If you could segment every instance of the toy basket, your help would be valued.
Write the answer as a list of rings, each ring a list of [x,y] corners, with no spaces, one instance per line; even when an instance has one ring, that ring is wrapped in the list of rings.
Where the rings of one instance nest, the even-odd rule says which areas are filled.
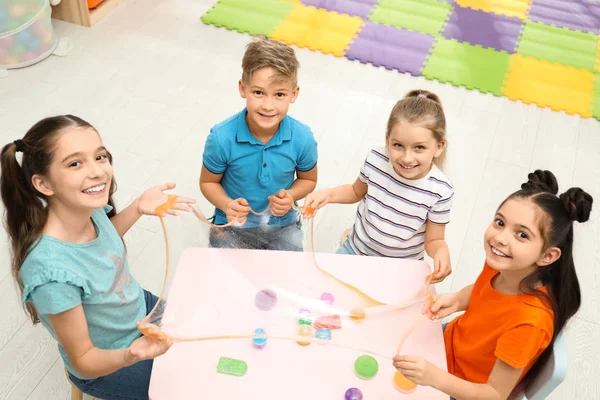
[[[0,0],[0,69],[11,69],[25,67],[36,63],[50,56],[57,47],[58,41],[51,23],[51,8],[49,0]]]

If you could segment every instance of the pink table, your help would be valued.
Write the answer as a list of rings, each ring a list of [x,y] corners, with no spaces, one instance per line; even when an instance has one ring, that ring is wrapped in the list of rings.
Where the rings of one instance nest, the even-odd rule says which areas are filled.
[[[354,362],[364,351],[314,343],[307,346],[288,340],[269,339],[264,349],[253,348],[251,339],[219,340],[177,343],[164,355],[155,360],[150,386],[150,398],[154,400],[199,399],[344,399],[344,393],[350,386],[362,390],[365,400],[375,399],[380,400],[406,398],[447,400],[448,396],[429,387],[419,387],[410,395],[402,394],[393,387],[392,381],[395,371],[390,358],[396,353],[401,336],[421,317],[422,302],[401,311],[376,316],[357,323],[344,316],[344,311],[365,303],[358,295],[316,268],[310,253],[195,248],[186,250],[180,258],[167,301],[163,330],[172,336],[193,337],[227,334],[251,335],[255,328],[265,328],[270,335],[296,336],[298,327],[297,314],[299,307],[296,295],[314,300],[314,316],[333,314],[318,300],[322,292],[331,292],[335,297],[334,307],[342,317],[342,329],[332,330],[333,341],[341,345],[375,352],[380,370],[372,380],[362,380],[354,373]],[[319,265],[337,277],[386,304],[395,304],[421,294],[424,280],[431,268],[424,262],[329,254],[316,254]],[[446,363],[441,322],[425,322],[408,337],[403,346],[403,353],[422,356],[446,371]],[[246,361],[248,368],[247,373],[240,377],[217,373],[216,369],[220,356]],[[253,302],[258,289],[272,288],[279,294],[276,307],[271,311],[260,311]]]

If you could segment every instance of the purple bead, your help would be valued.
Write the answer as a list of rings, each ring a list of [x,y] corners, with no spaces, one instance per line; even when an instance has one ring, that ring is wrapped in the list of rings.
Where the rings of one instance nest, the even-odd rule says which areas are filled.
[[[363,399],[363,395],[361,391],[357,388],[354,387],[349,389],[345,392],[345,400],[361,400]]]
[[[256,293],[255,298],[255,304],[257,308],[263,311],[269,311],[275,308],[277,301],[277,296],[275,292],[269,289],[264,289]]]

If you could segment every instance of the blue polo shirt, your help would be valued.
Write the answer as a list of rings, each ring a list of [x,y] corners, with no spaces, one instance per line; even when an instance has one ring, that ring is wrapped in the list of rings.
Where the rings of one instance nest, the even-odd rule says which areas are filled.
[[[289,189],[296,178],[296,171],[308,171],[315,167],[317,162],[317,143],[309,127],[289,116],[285,116],[280,123],[279,129],[266,145],[253,136],[248,127],[246,119],[247,109],[245,109],[213,127],[206,141],[203,156],[203,165],[214,174],[223,174],[221,183],[227,195],[232,199],[245,198],[253,210],[259,212],[267,208],[269,203],[268,196],[276,194],[280,189]],[[271,217],[267,224],[284,226],[296,220],[297,212],[293,211],[282,217]],[[245,227],[254,227],[264,223],[260,217],[249,214]],[[227,224],[226,215],[221,209],[215,208],[215,224]]]

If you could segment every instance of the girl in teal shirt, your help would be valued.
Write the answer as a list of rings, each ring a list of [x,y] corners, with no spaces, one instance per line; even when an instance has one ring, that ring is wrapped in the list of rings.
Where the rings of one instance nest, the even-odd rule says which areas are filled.
[[[104,146],[98,133],[90,124],[75,116],[66,115],[47,118],[34,125],[23,138],[8,144],[2,149],[0,190],[6,213],[6,225],[12,249],[12,272],[21,289],[26,310],[33,323],[41,322],[58,342],[59,350],[73,383],[85,393],[100,399],[147,399],[152,360],[169,349],[171,342],[154,340],[140,335],[136,325],[156,304],[156,297],[143,289],[131,275],[122,237],[143,214],[153,215],[155,207],[166,202],[167,196],[163,191],[174,188],[174,184],[159,185],[146,191],[122,212],[116,213],[112,199],[116,187],[113,175],[112,156]],[[193,200],[178,197],[178,202],[169,212],[174,214],[179,210],[189,210]],[[18,162],[16,153],[22,153],[22,161]]]

